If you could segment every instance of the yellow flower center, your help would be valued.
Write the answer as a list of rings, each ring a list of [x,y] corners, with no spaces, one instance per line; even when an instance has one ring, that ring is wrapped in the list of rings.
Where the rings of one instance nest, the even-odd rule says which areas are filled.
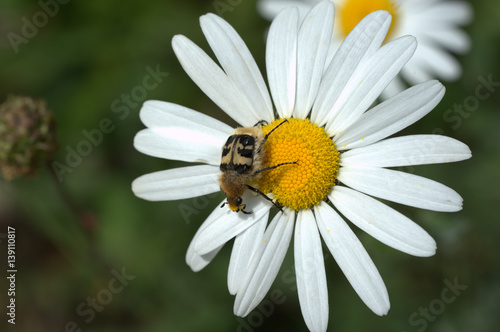
[[[398,22],[398,16],[399,12],[395,1],[387,0],[344,0],[339,6],[337,13],[340,24],[341,31],[345,38],[356,25],[367,15],[378,10],[384,10],[389,12],[392,16],[392,21],[385,41],[392,39],[392,33],[394,32],[394,28]]]
[[[296,164],[287,164],[268,171],[264,171],[256,185],[264,193],[273,193],[278,204],[297,210],[306,209],[318,204],[327,197],[335,184],[339,168],[339,154],[332,140],[323,128],[311,123],[309,119],[301,120],[291,118],[270,134],[265,144],[265,154],[263,167],[271,167],[283,163],[296,162]],[[268,133],[284,120],[278,119],[262,128],[264,134]]]

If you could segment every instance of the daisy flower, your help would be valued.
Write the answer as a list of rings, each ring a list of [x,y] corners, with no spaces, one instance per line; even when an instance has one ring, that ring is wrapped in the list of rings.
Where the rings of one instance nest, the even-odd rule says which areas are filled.
[[[183,68],[204,93],[241,126],[252,127],[263,119],[262,134],[267,135],[275,128],[264,143],[263,168],[293,161],[293,164],[264,171],[252,184],[282,208],[270,219],[271,202],[247,190],[241,198],[250,214],[237,213],[226,207],[216,207],[199,228],[189,246],[186,257],[187,264],[195,271],[203,269],[229,240],[234,239],[228,271],[228,291],[235,296],[234,313],[239,316],[247,316],[266,295],[278,272],[293,237],[296,278],[300,306],[306,325],[312,331],[327,331],[329,310],[327,286],[321,238],[354,289],[367,306],[378,315],[386,315],[390,306],[387,290],[377,269],[357,237],[345,221],[346,219],[390,247],[415,256],[432,256],[437,246],[430,235],[407,217],[381,202],[377,198],[434,211],[460,211],[463,199],[453,190],[433,180],[387,168],[402,166],[460,161],[471,157],[469,147],[454,139],[436,135],[418,135],[387,138],[420,119],[434,108],[444,95],[444,87],[435,80],[416,85],[371,108],[374,101],[410,58],[416,47],[415,37],[405,36],[381,46],[390,27],[391,18],[388,12],[378,11],[367,16],[353,29],[325,69],[334,18],[334,5],[325,1],[315,5],[302,21],[296,8],[286,8],[273,21],[267,38],[266,63],[270,92],[250,52],[236,31],[224,20],[212,14],[203,15],[200,20],[202,30],[220,64],[216,64],[206,53],[186,37],[178,35],[172,39],[173,48]],[[132,189],[137,196],[152,201],[185,199],[219,191],[219,181],[222,148],[235,129],[213,118],[182,106],[160,101],[146,101],[139,114],[147,128],[136,134],[134,145],[139,151],[152,156],[199,164],[143,175],[133,182]]]
[[[414,55],[402,69],[400,73],[382,93],[382,98],[386,99],[405,88],[403,80],[413,85],[433,78],[437,78],[447,81],[455,81],[463,74],[459,61],[448,52],[463,54],[470,49],[470,41],[466,33],[458,27],[468,24],[472,20],[473,11],[470,5],[463,1],[423,0],[331,0],[336,6],[336,25],[333,32],[330,52],[331,57],[351,30],[365,15],[378,10],[387,10],[392,16],[392,23],[385,41],[392,40],[405,35],[414,35],[418,41],[418,46]],[[299,9],[299,13],[303,18],[311,7],[321,0],[259,0],[258,9],[262,16],[268,19],[273,19],[284,7],[295,6]]]

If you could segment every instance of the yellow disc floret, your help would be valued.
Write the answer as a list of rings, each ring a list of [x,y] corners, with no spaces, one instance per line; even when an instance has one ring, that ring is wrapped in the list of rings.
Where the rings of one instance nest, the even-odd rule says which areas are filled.
[[[318,204],[327,197],[335,184],[339,166],[339,154],[332,140],[323,128],[311,123],[309,119],[301,120],[292,118],[270,134],[265,144],[264,168],[284,163],[295,162],[297,164],[289,164],[264,172],[256,185],[263,193],[273,193],[278,204],[297,210],[306,209]],[[284,120],[279,119],[262,128],[265,135]]]
[[[397,25],[399,13],[397,6],[394,0],[344,0],[340,5],[337,13],[342,33],[345,38],[356,25],[367,15],[378,10],[383,10],[388,11],[392,17],[391,25],[385,41],[392,39],[391,35],[394,31],[394,27]]]

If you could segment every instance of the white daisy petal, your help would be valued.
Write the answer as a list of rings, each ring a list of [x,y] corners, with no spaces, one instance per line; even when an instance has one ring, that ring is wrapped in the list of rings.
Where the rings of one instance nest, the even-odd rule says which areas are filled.
[[[353,75],[342,92],[332,109],[331,112],[336,115],[331,122],[327,123],[326,129],[330,134],[337,135],[338,132],[342,132],[357,120],[370,106],[378,97],[385,88],[399,72],[403,66],[410,58],[413,54],[416,48],[416,39],[411,36],[404,36],[387,44],[382,47],[371,57],[367,59]]]
[[[235,30],[223,19],[213,14],[209,13],[200,18],[201,27],[206,38],[227,75],[241,94],[245,96],[247,105],[259,119],[265,120],[269,122],[274,119],[271,100],[265,83],[261,73],[253,57],[244,42]]]
[[[371,144],[389,136],[407,127],[420,119],[432,110],[439,102],[442,98],[445,90],[442,84],[437,81],[428,81],[415,86],[408,89],[387,100],[368,111],[356,122],[351,126],[345,130],[343,134],[334,141],[339,150],[351,149]]]
[[[242,198],[247,206],[247,210],[252,211],[252,214],[244,214],[239,211],[237,218],[228,217],[238,214],[226,207],[221,208],[219,214],[222,216],[220,222],[209,225],[199,237],[195,245],[195,250],[200,256],[208,253],[222,245],[260,220],[265,217],[267,218],[271,203],[260,196],[256,196],[251,193],[246,193]]]
[[[252,126],[261,119],[257,113],[245,103],[240,102],[245,98],[235,86],[232,81],[214,61],[199,47],[183,35],[175,35],[172,40],[172,45],[175,53],[184,70],[190,77],[207,96],[225,112],[232,118],[244,127]]]
[[[311,115],[311,120],[319,126],[323,126],[327,121],[335,116],[331,111],[333,106],[337,100],[350,79],[362,61],[376,52],[382,43],[388,31],[391,21],[391,16],[386,11],[377,11],[366,16],[350,33],[343,42],[335,54],[326,71],[321,83],[318,93],[317,99],[313,107]]]
[[[137,150],[146,154],[167,159],[206,163],[214,165],[220,164],[220,158],[221,148],[234,129],[227,125],[213,118],[185,107],[171,103],[151,100],[145,102],[140,112],[140,117],[143,123],[149,128],[138,133],[133,142]]]
[[[236,236],[231,254],[228,270],[228,287],[230,294],[235,295],[238,291],[240,286],[249,270],[249,265],[251,260],[259,245],[262,241],[267,224],[269,215],[269,211],[260,220],[248,228],[248,229]]]
[[[328,294],[322,247],[320,238],[314,215],[311,210],[301,210],[298,214],[294,237],[294,252],[297,287],[301,310],[306,324],[310,331],[326,331],[328,322],[329,307],[328,304]]]
[[[224,138],[229,136],[234,130],[233,128],[222,122],[209,116],[180,105],[168,102],[153,100],[149,100],[144,103],[140,111],[140,116],[141,120],[147,127],[152,128],[162,127],[167,128],[176,128],[193,129],[194,126],[199,132],[210,133],[214,136]]]
[[[390,308],[389,296],[384,283],[375,265],[359,240],[350,228],[334,210],[325,202],[321,202],[314,210],[319,230],[329,250],[349,282],[365,304],[375,313],[380,316],[386,315]]]
[[[211,262],[222,248],[224,246],[221,246],[208,253],[204,255],[198,255],[194,250],[193,246],[190,243],[186,257],[186,261],[187,265],[191,268],[193,272],[199,272]]]
[[[361,167],[350,167],[342,167],[339,172],[338,180],[343,183],[352,188],[373,196],[410,206],[436,211],[449,212],[455,212],[461,210],[463,201],[459,194],[450,188],[435,181],[419,176],[398,171],[381,168]]]
[[[423,229],[407,217],[377,200],[352,189],[337,185],[329,196],[330,200],[338,210],[348,219],[357,226],[381,242],[393,248],[411,255],[425,257],[431,256],[435,254],[436,244],[432,237]]]
[[[298,32],[298,13],[296,8],[288,8],[275,18],[269,30],[266,46],[266,66],[270,90],[278,113],[281,118],[291,116],[294,108],[296,91],[297,42]]]
[[[209,226],[214,223],[228,219],[237,219],[237,215],[225,213],[228,211],[223,211],[217,206],[199,228],[193,238],[188,248],[186,255],[186,262],[191,268],[195,273],[201,270],[212,261],[212,260],[217,254],[223,246],[223,244],[211,251],[204,255],[199,255],[195,250],[195,245],[199,237],[205,230]]]
[[[234,314],[238,316],[244,317],[250,313],[262,300],[268,292],[278,273],[287,251],[290,243],[293,231],[295,212],[287,209],[283,214],[280,213],[275,216],[267,228],[264,238],[260,241],[258,251],[257,249],[249,265],[248,271],[235,298],[234,310]]]
[[[173,160],[202,163],[213,165],[220,165],[221,153],[222,147],[226,141],[228,136],[224,136],[219,132],[202,131],[201,127],[193,125],[192,129],[177,127],[160,127],[142,130],[138,132],[134,138],[134,147],[139,151],[145,154],[156,157]]]
[[[201,196],[219,191],[218,178],[220,174],[219,168],[211,165],[197,165],[177,168],[160,171],[143,175],[134,180],[132,184],[132,190],[137,197],[152,201],[175,200]]]
[[[334,18],[334,7],[331,2],[323,1],[313,7],[304,20],[300,28],[298,38],[297,61],[297,89],[294,116],[298,118],[305,118],[309,112],[316,97],[322,76],[324,71],[326,58],[330,43]]]
[[[198,272],[204,269],[217,255],[222,248],[224,246],[221,246],[202,256],[197,254],[191,246],[189,246],[188,254],[186,257],[186,261],[188,266],[189,266],[193,272]]]
[[[390,167],[455,162],[467,159],[471,157],[471,152],[467,145],[455,139],[438,135],[412,135],[387,139],[364,147],[342,152],[340,166]]]

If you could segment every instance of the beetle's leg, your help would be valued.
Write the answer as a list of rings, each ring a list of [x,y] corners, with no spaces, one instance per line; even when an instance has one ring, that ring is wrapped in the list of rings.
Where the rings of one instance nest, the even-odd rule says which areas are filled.
[[[246,185],[248,189],[260,195],[264,198],[269,201],[275,206],[282,212],[283,212],[282,208],[278,205],[270,198],[258,189],[253,187],[249,185]]]

